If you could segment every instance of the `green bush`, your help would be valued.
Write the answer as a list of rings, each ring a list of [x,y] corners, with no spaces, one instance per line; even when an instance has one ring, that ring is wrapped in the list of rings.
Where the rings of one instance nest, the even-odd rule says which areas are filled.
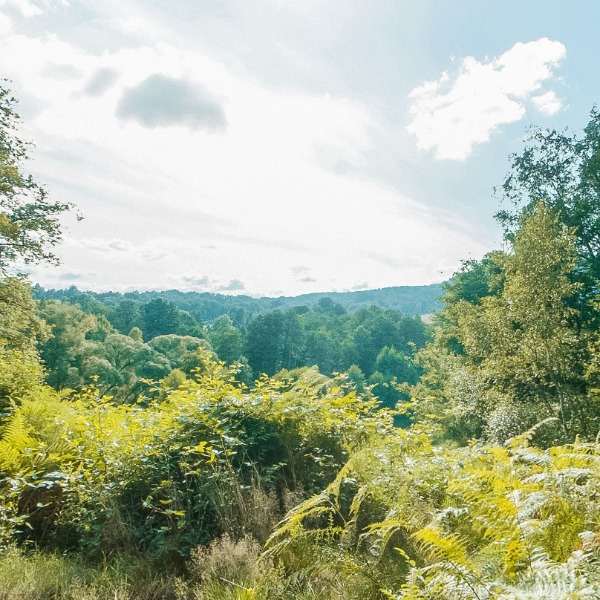
[[[330,380],[309,369],[294,381],[261,379],[251,393],[235,382],[235,368],[214,361],[208,352],[200,350],[202,368],[175,391],[157,391],[157,399],[146,398],[133,405],[116,405],[91,386],[79,394],[58,394],[45,386],[35,398],[22,400],[3,428],[0,443],[1,529],[4,540],[62,550],[81,550],[95,557],[123,551],[141,552],[181,568],[191,548],[227,533],[238,539],[248,534],[264,542],[273,524],[290,508],[291,501],[328,485],[351,452],[369,440],[372,435],[392,427],[387,413],[376,413],[374,401],[362,401],[344,379]]]

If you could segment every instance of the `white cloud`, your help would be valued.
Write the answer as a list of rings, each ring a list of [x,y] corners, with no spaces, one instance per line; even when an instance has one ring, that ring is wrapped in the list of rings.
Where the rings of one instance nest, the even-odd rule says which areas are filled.
[[[186,288],[192,287],[193,288],[206,289],[210,288],[211,284],[211,280],[206,276],[185,276],[181,278]]]
[[[129,252],[133,250],[133,246],[125,240],[119,239],[95,238],[84,238],[71,243],[75,245],[83,248],[103,253],[108,251],[125,252]]]
[[[23,17],[28,18],[32,17],[37,16],[43,13],[42,9],[32,2],[28,0],[0,0],[0,7],[4,5],[12,6],[20,12]]]
[[[84,89],[84,93],[93,96],[102,96],[106,91],[112,87],[119,77],[119,73],[116,69],[106,68],[100,68],[91,76]]]
[[[537,108],[546,114],[554,114],[563,106],[552,91],[532,98],[532,94],[540,89],[543,83],[553,77],[553,71],[566,56],[565,46],[560,42],[542,38],[536,41],[516,44],[496,59],[479,61],[472,57],[464,58],[457,72],[450,74],[446,72],[436,81],[429,81],[411,91],[409,98],[413,101],[410,110],[412,120],[407,129],[416,136],[419,149],[434,150],[436,158],[462,160],[469,156],[475,144],[487,142],[491,133],[501,125],[515,122],[523,118],[526,112],[525,102],[531,98]]]
[[[537,110],[543,114],[549,116],[551,116],[557,113],[563,108],[563,104],[553,91],[550,91],[532,98],[532,102]]]
[[[221,285],[216,289],[219,291],[241,291],[245,289],[245,285],[244,282],[238,279],[233,279],[226,284]]]
[[[9,34],[12,30],[12,22],[10,18],[6,15],[0,12],[0,36],[4,36]]]
[[[81,289],[142,289],[179,287],[195,289],[206,284],[206,289],[257,294],[298,293],[311,289],[345,289],[367,280],[374,287],[432,282],[448,264],[456,267],[465,254],[481,255],[485,250],[474,231],[442,211],[431,211],[390,188],[358,175],[372,146],[372,132],[380,127],[364,105],[339,96],[270,88],[247,74],[227,68],[223,62],[177,41],[102,50],[102,54],[84,50],[55,35],[38,36],[10,35],[0,41],[0,56],[10,56],[9,67],[16,95],[26,94],[43,107],[25,123],[26,135],[37,142],[35,171],[40,181],[47,182],[53,196],[76,202],[86,218],[82,223],[72,225],[60,250],[66,272],[96,274],[76,281]],[[208,135],[182,127],[147,127],[114,116],[125,91],[157,73],[167,73],[173,79],[199,82],[224,103],[228,127],[219,135]],[[59,79],[49,76],[46,64],[67,65],[87,76],[76,79]],[[90,88],[90,82],[100,72],[110,75],[107,85]],[[55,280],[40,268],[35,271],[35,280],[43,284]],[[368,251],[397,260],[377,261],[367,255]],[[309,276],[317,282],[298,281]]]

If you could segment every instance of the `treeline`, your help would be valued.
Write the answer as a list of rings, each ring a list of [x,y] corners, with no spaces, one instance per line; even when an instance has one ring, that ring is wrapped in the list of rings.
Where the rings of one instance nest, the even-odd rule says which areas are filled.
[[[72,286],[67,289],[45,289],[38,285],[33,286],[35,299],[53,299],[79,304],[91,313],[100,310],[98,303],[110,309],[114,309],[124,301],[130,301],[137,305],[144,305],[155,299],[161,299],[173,304],[179,309],[188,313],[199,323],[213,320],[222,315],[228,314],[237,326],[244,326],[256,315],[275,310],[284,310],[305,306],[311,308],[316,306],[323,299],[330,299],[349,312],[374,305],[386,309],[398,310],[406,315],[420,315],[431,314],[441,309],[442,283],[422,286],[402,286],[363,291],[345,292],[312,293],[291,297],[267,297],[255,298],[245,295],[225,295],[212,293],[186,292],[175,290],[164,291],[128,292],[123,293],[113,292],[100,293],[94,292],[83,292]]]
[[[208,349],[228,365],[239,364],[239,378],[249,385],[262,374],[273,375],[281,371],[316,366],[327,375],[348,370],[362,388],[370,384],[376,386],[385,405],[393,406],[400,396],[393,384],[397,382],[416,383],[419,371],[413,360],[414,355],[428,340],[428,330],[419,317],[404,316],[397,311],[372,307],[349,313],[329,298],[322,298],[313,309],[303,306],[285,311],[278,310],[256,316],[246,326],[238,327],[228,315],[223,315],[211,322],[199,324],[189,315],[161,297],[144,304],[124,299],[113,309],[90,299],[86,294],[73,297],[82,303],[71,304],[52,299],[38,302],[40,317],[51,327],[52,335],[40,344],[40,356],[47,370],[46,381],[57,389],[71,388],[78,389],[96,377],[101,391],[124,401],[131,401],[152,382],[169,377],[174,388],[198,366],[196,358],[198,348]]]

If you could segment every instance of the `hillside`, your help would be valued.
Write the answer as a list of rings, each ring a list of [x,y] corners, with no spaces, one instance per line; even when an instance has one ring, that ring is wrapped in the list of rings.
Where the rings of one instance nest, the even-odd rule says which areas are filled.
[[[398,310],[406,315],[422,315],[436,312],[441,309],[440,297],[442,293],[442,283],[422,286],[401,286],[350,292],[329,292],[305,294],[299,296],[270,298],[270,297],[255,298],[245,295],[233,296],[213,293],[183,292],[176,290],[119,293],[115,292],[98,293],[80,291],[74,285],[65,290],[46,290],[38,285],[33,288],[36,299],[54,299],[70,302],[81,302],[82,296],[96,300],[106,306],[116,306],[123,300],[135,300],[142,303],[158,298],[174,303],[179,309],[187,311],[200,321],[212,320],[224,314],[230,314],[241,309],[248,315],[257,315],[277,309],[286,309],[304,305],[310,307],[314,306],[324,298],[329,298],[335,303],[340,304],[347,312],[373,305],[386,309]]]

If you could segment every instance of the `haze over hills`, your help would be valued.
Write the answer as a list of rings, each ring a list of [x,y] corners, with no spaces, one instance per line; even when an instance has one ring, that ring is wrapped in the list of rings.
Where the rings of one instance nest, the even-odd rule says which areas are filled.
[[[419,286],[397,286],[378,289],[347,292],[326,292],[289,296],[255,298],[245,295],[228,295],[205,292],[183,292],[178,290],[133,292],[106,292],[102,293],[79,290],[75,285],[67,289],[48,290],[36,285],[34,291],[36,299],[55,299],[71,302],[80,302],[92,298],[107,306],[115,306],[123,300],[136,300],[142,303],[158,298],[173,302],[179,309],[187,311],[202,320],[210,320],[237,309],[243,309],[248,315],[255,315],[278,309],[284,310],[301,306],[313,307],[323,299],[328,298],[348,311],[352,311],[374,305],[381,308],[398,310],[407,315],[422,315],[436,312],[441,309],[440,297],[443,290],[443,283]]]
[[[312,306],[316,304],[323,298],[328,298],[344,307],[347,311],[351,311],[371,305],[375,305],[382,308],[398,310],[408,315],[419,315],[437,312],[442,306],[440,300],[443,290],[443,284],[432,284],[421,286],[401,286],[389,287],[371,290],[364,290],[348,292],[329,292],[305,294],[291,297],[269,298],[261,298],[260,300],[271,300],[273,309],[282,306],[286,308],[303,305]]]

